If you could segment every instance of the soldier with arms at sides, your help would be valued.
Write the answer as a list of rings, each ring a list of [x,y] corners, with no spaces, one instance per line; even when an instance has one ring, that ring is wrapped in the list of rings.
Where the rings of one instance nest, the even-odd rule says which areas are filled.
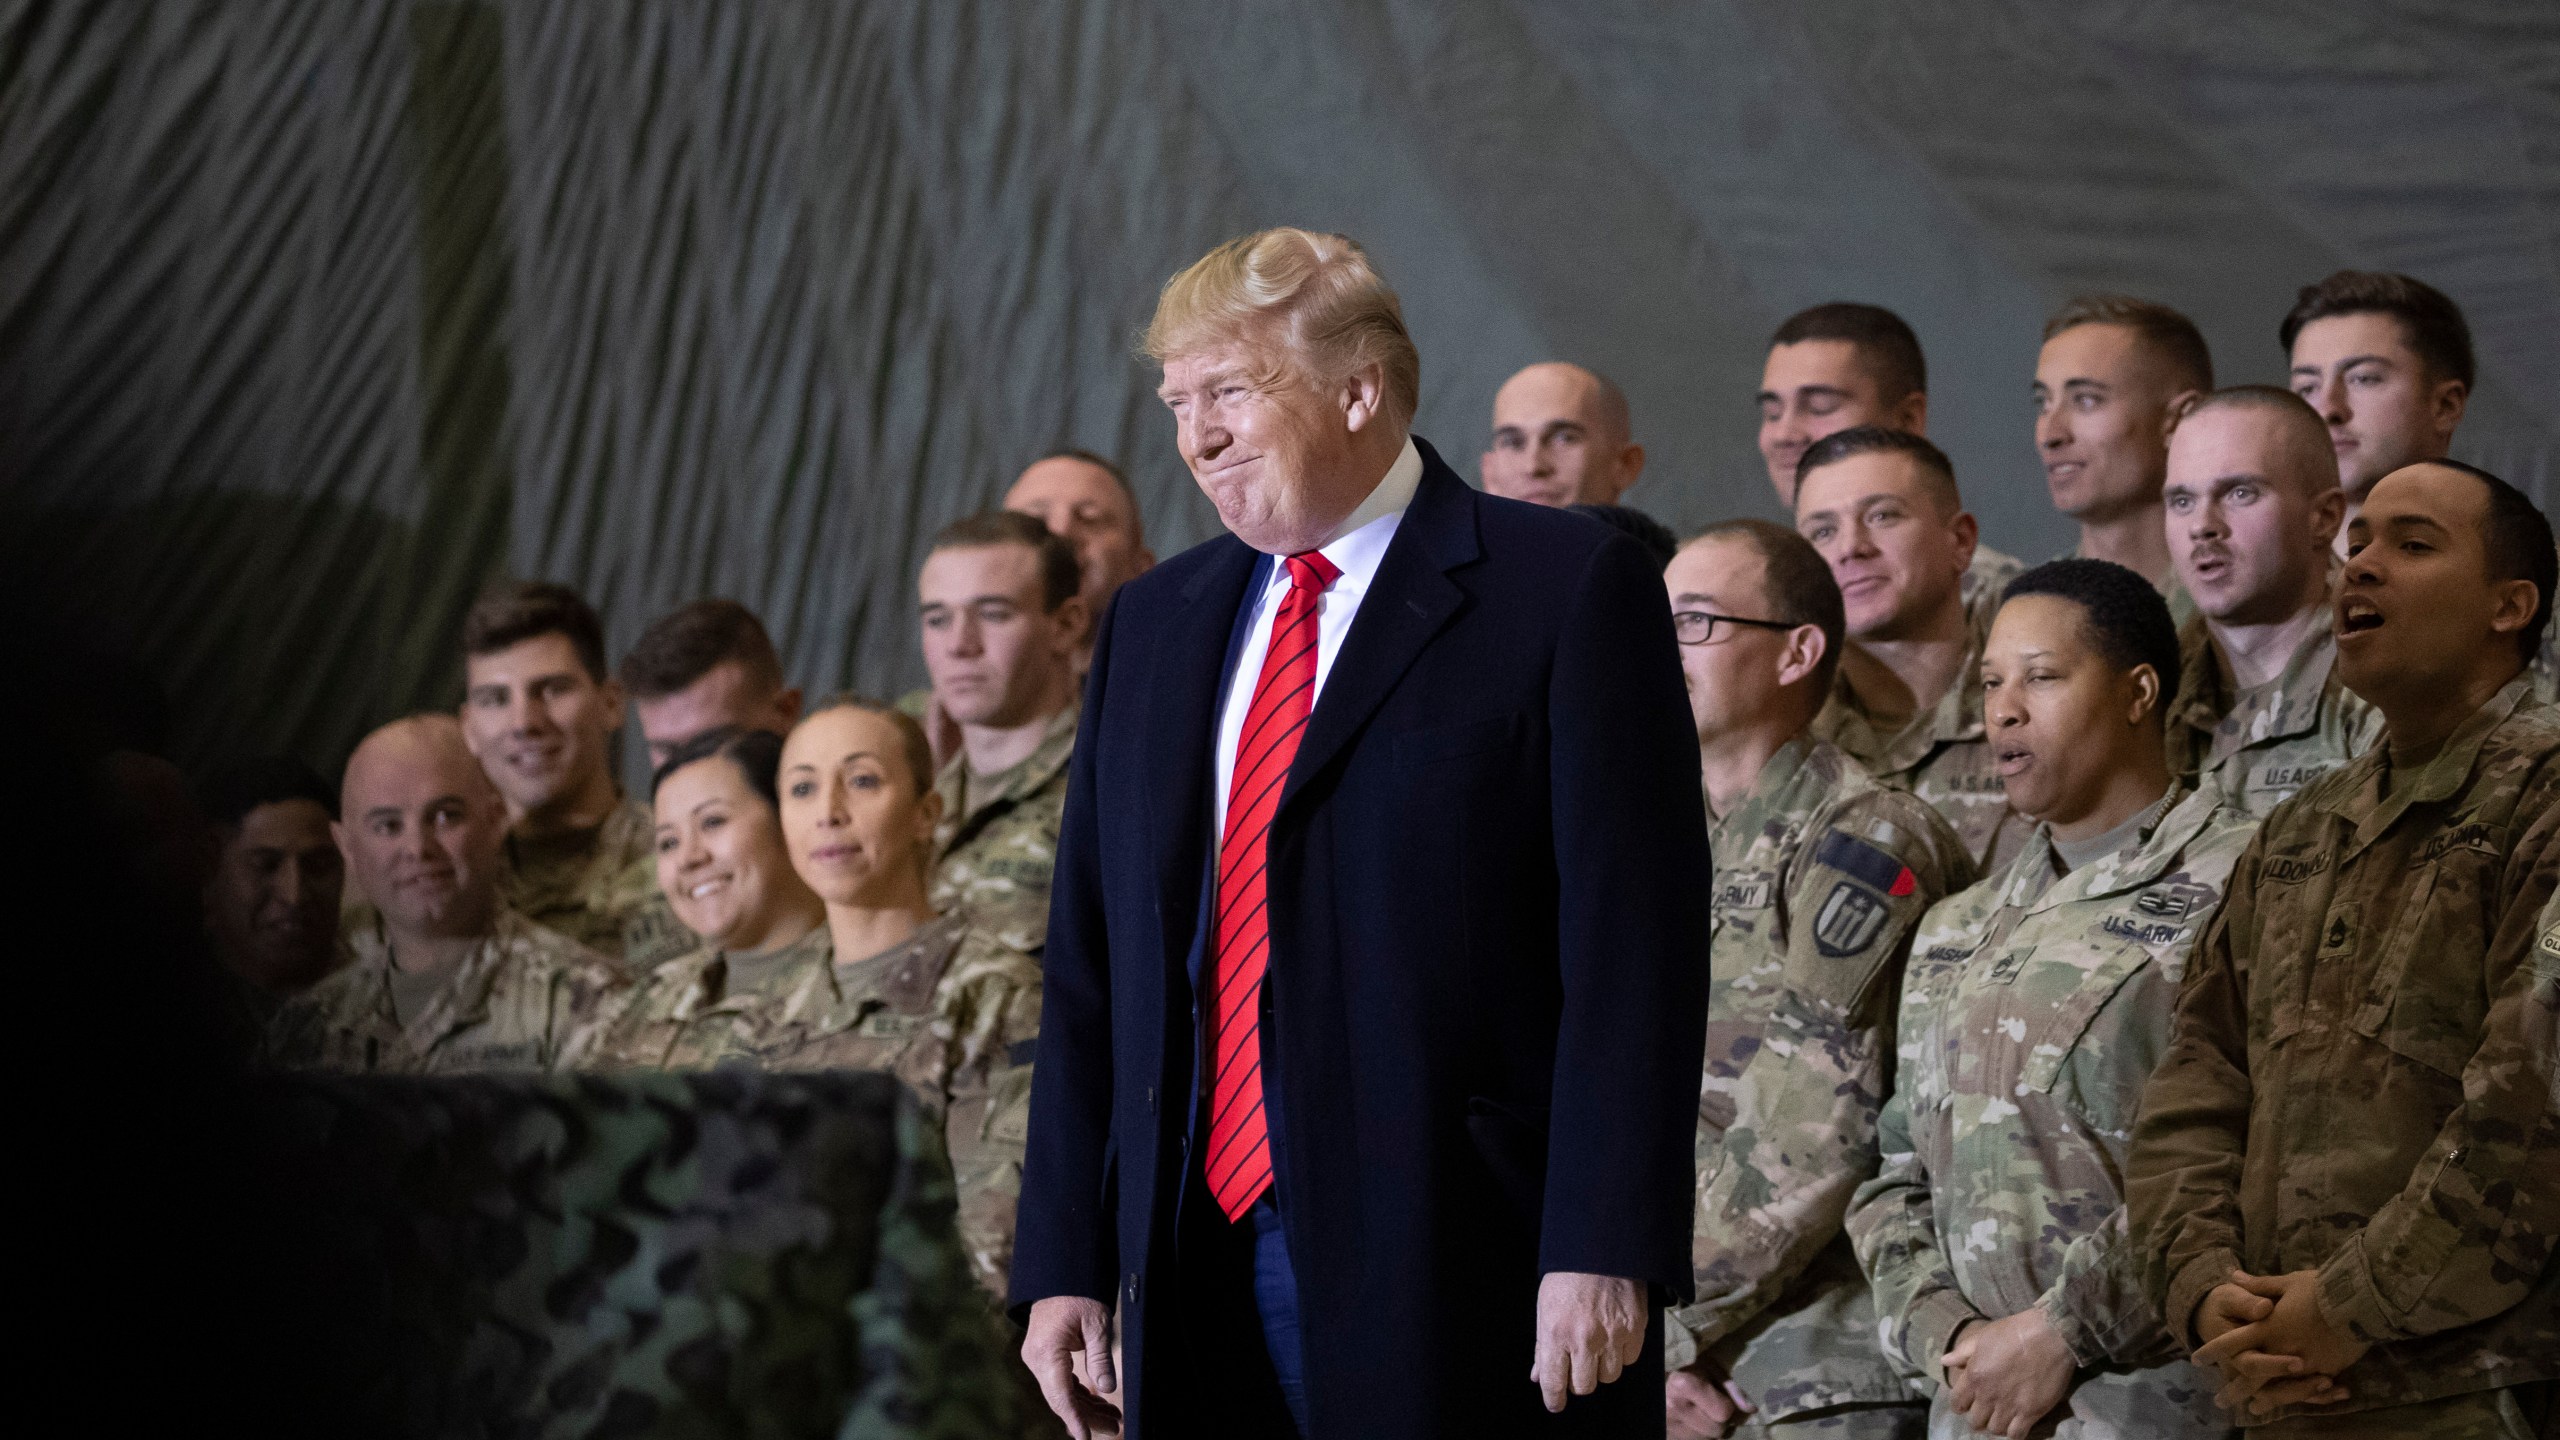
[[[768,731],[779,738],[797,721],[802,707],[802,691],[786,683],[780,659],[767,631],[752,611],[732,600],[713,598],[692,601],[651,622],[621,663],[617,674],[645,739],[653,773],[664,768],[675,753],[702,735],[724,728]]]
[[[1918,1437],[1927,1417],[1916,1386],[1878,1349],[1873,1302],[1841,1225],[1852,1191],[1876,1169],[1875,1119],[1889,1085],[1901,974],[1915,925],[1931,904],[1974,880],[1973,860],[1946,821],[1914,797],[1882,786],[1809,730],[1828,688],[1845,628],[1838,590],[1820,556],[1797,534],[1760,520],[1716,524],[1681,548],[1665,573],[1697,732],[1716,868],[1706,1066],[1700,1105],[1695,1302],[1666,1312],[1667,1423],[1674,1440],[1748,1436]]]
[[[2127,1229],[2122,1167],[2143,1084],[2166,1047],[2175,988],[2250,831],[2247,818],[2177,784],[2163,754],[2162,707],[2175,699],[2176,637],[2165,603],[2139,574],[2107,562],[2067,558],[2028,571],[2012,584],[1983,657],[1985,712],[2013,804],[2037,822],[2032,840],[2010,866],[1931,909],[1915,942],[1897,1028],[1900,1067],[1879,1123],[1882,1169],[1855,1196],[1848,1225],[1873,1286],[1887,1349],[1936,1380],[1929,1434],[1948,1440],[1974,1432],[2078,1440],[2123,1436],[2203,1437],[2227,1434],[2206,1375],[2182,1357],[2139,1279],[2143,1261]]]
[[[2550,939],[2560,855],[2560,715],[2530,702],[2524,670],[2549,621],[2556,563],[2550,524],[2514,486],[2441,459],[2399,469],[2374,485],[2353,522],[2338,606],[2338,672],[2382,713],[2385,731],[2371,751],[2277,807],[2233,874],[2230,898],[2179,998],[2173,1044],[2146,1093],[2128,1168],[2149,1283],[2178,1339],[2223,1377],[2220,1398],[2256,1436],[2548,1436],[2560,1385],[2560,1089],[2560,958]]]
[[[1809,447],[1800,463],[1794,526],[1826,560],[1843,596],[1848,642],[1813,734],[1844,752],[1884,784],[1913,793],[1950,821],[1980,868],[1995,868],[2017,853],[2029,828],[2008,803],[1986,733],[1976,677],[1992,611],[1966,607],[1961,589],[1979,529],[1963,506],[1950,462],[1930,441],[1906,432],[1864,426],[1833,434]]]
[[[625,797],[612,774],[612,738],[623,722],[624,693],[608,675],[602,624],[585,600],[565,586],[544,582],[500,582],[481,594],[464,624],[465,694],[460,716],[468,745],[505,801],[508,822],[503,838],[507,902],[530,919],[620,961],[637,973],[692,947],[656,887],[650,811]]]
[[[1800,460],[1813,443],[1845,429],[1871,425],[1925,437],[1928,417],[1927,373],[1923,351],[1909,324],[1888,308],[1852,302],[1829,302],[1800,311],[1781,324],[1770,340],[1757,402],[1759,413],[1758,446],[1780,504],[1793,513]],[[1986,627],[2007,582],[2024,568],[2018,559],[1977,541],[1961,588],[1968,613]]]
[[[2330,547],[2344,510],[2333,457],[2317,415],[2292,395],[2271,387],[2242,385],[2206,396],[2182,418],[2172,436],[2165,502],[2167,532],[2178,577],[2200,611],[2181,631],[2182,675],[2167,726],[2172,769],[2251,816],[2262,816],[2305,784],[2361,754],[2381,728],[2377,711],[2343,687],[2337,675]]]
[[[588,1030],[619,1003],[625,982],[607,959],[527,919],[504,902],[501,883],[507,811],[449,715],[421,715],[393,722],[369,734],[348,760],[334,837],[371,910],[349,937],[353,960],[285,1005],[269,1027],[267,1055],[286,1067],[412,1073],[550,1070],[586,1043]]]

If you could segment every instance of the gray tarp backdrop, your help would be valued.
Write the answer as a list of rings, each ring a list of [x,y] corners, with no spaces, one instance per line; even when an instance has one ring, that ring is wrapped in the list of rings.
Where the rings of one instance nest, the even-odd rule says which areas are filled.
[[[2122,289],[2179,305],[2203,324],[2225,381],[2281,379],[2275,328],[2296,287],[2342,265],[2410,270],[2470,310],[2482,373],[2458,453],[2560,499],[2560,8],[2545,0],[1954,0],[1901,4],[1744,0],[1286,4],[1140,0],[595,3],[358,0],[30,3],[0,4],[0,523],[14,575],[53,587],[102,646],[138,653],[171,701],[176,759],[285,748],[334,764],[366,725],[459,694],[453,635],[471,592],[497,572],[566,579],[597,600],[618,651],[656,611],[706,592],[737,596],[765,614],[801,684],[892,691],[917,682],[911,577],[921,541],[1063,443],[1127,457],[1162,554],[1214,533],[1130,345],[1164,276],[1223,238],[1277,222],[1356,235],[1399,288],[1424,358],[1420,432],[1471,471],[1498,381],[1531,359],[1575,358],[1622,382],[1652,461],[1631,499],[1683,530],[1730,512],[1771,513],[1749,401],[1770,327],[1803,304],[1855,297],[1902,311],[1929,349],[1933,423],[1993,544],[2039,558],[2068,543],[2031,458],[2026,390],[2042,315],[2076,289]]]

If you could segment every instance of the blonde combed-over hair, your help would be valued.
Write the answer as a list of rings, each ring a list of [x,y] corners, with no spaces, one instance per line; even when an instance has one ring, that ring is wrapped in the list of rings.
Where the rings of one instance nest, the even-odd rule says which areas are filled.
[[[1209,346],[1234,343],[1264,353],[1275,368],[1294,368],[1321,385],[1331,386],[1373,362],[1382,370],[1385,414],[1399,425],[1409,425],[1419,401],[1419,356],[1402,319],[1400,303],[1357,243],[1342,235],[1282,227],[1249,234],[1223,244],[1166,282],[1139,350],[1158,365]]]

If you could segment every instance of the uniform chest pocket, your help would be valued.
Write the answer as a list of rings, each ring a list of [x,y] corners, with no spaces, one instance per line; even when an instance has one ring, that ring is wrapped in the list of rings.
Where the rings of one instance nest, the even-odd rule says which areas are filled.
[[[2085,947],[2080,982],[2065,996],[2038,1015],[2014,1011],[2000,1023],[2016,1025],[2026,1040],[2019,1081],[2022,1088],[2051,1095],[2073,1056],[2091,1039],[2091,1025],[2125,987],[2152,965],[2155,957],[2149,947],[2122,942]],[[2131,1057],[2109,1057],[2119,1061]]]
[[[2386,929],[2362,937],[2371,948],[2353,969],[2370,974],[2360,995],[2349,997],[2348,1028],[2443,1076],[2458,1079],[2477,1049],[2486,1010],[2480,969],[2475,959],[2487,949],[2479,898],[2494,891],[2496,876],[2486,873],[2495,862],[2473,854],[2448,854],[2415,874],[2408,900]]]

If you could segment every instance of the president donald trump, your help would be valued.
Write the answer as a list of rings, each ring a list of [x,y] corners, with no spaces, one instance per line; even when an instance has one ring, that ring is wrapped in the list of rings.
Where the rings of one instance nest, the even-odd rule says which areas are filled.
[[[1183,458],[1230,530],[1123,587],[1097,638],[1059,847],[1012,1296],[1028,1323],[1024,1357],[1073,1434],[1375,1437],[1662,1434],[1659,1307],[1688,1288],[1693,1138],[1704,1031],[1710,869],[1690,712],[1658,573],[1635,542],[1581,516],[1478,495],[1410,431],[1420,366],[1395,298],[1358,246],[1342,237],[1276,228],[1225,244],[1168,282],[1146,337]]]

